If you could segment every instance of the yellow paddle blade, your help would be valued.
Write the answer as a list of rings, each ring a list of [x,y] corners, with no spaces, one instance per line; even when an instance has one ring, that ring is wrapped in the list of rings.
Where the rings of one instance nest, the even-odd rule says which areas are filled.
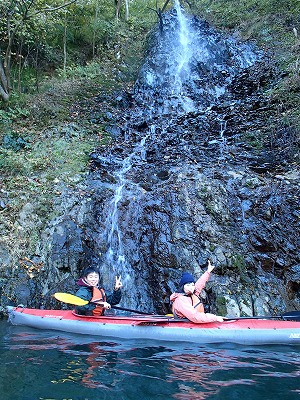
[[[59,292],[58,292],[53,295],[53,297],[54,297],[58,300],[65,303],[74,305],[81,306],[88,304],[89,302],[77,296],[71,294]]]

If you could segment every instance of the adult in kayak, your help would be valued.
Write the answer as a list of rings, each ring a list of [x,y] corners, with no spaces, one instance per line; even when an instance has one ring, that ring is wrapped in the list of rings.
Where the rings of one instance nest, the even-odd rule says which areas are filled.
[[[106,296],[104,289],[99,287],[100,274],[99,270],[95,267],[90,266],[84,269],[82,276],[77,282],[79,288],[75,295],[81,298],[90,302],[86,305],[82,306],[75,306],[75,312],[80,315],[104,315],[105,309],[110,309],[111,305],[115,305],[119,303],[122,295],[121,290],[122,284],[121,280],[121,276],[116,276],[115,284],[114,289],[112,293]]]
[[[215,268],[208,260],[208,266],[207,270],[196,282],[191,274],[184,272],[182,275],[179,285],[180,288],[178,292],[172,294],[170,298],[172,305],[172,310],[175,318],[188,318],[192,322],[196,323],[219,322],[223,322],[223,317],[209,313],[205,313],[203,305],[199,296],[210,276],[211,271]]]

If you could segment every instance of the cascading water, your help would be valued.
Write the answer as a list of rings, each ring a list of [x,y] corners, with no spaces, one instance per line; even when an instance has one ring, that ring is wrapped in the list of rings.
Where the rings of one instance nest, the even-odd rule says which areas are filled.
[[[118,205],[121,199],[122,199],[124,186],[126,185],[126,181],[125,174],[130,170],[131,166],[131,160],[134,154],[132,154],[124,160],[123,165],[120,171],[116,173],[117,184],[116,185],[115,194],[112,200],[108,216],[105,222],[105,225],[107,228],[104,233],[105,238],[108,245],[108,249],[106,255],[106,262],[109,267],[116,273],[122,270],[123,276],[123,280],[127,278],[127,274],[124,278],[124,273],[126,270],[126,262],[124,254],[122,239],[120,230],[118,224],[119,213],[118,210]]]
[[[182,11],[179,1],[175,0],[175,6],[179,23],[179,39],[180,49],[178,52],[178,64],[177,75],[175,78],[175,83],[177,83],[178,76],[182,74],[189,74],[189,62],[191,58],[192,54],[190,43],[191,43],[190,36],[191,35],[190,30],[188,27],[188,21]]]
[[[126,253],[124,250],[123,236],[119,224],[119,210],[120,202],[126,199],[130,202],[134,192],[136,197],[140,196],[141,188],[136,185],[128,179],[126,174],[131,170],[133,163],[139,160],[144,160],[145,156],[145,143],[148,136],[147,134],[135,147],[132,153],[122,161],[120,169],[115,172],[114,177],[116,182],[114,186],[114,195],[108,206],[107,215],[104,226],[103,239],[106,244],[106,248],[105,261],[101,269],[103,276],[102,283],[107,287],[113,287],[112,276],[121,276],[124,287],[123,305],[131,304],[132,296],[131,291],[127,289],[133,285],[131,274],[132,269],[126,257]],[[154,132],[154,127],[151,127],[151,131]]]
[[[186,14],[180,5],[180,1],[176,0],[174,9],[164,17],[163,33],[154,35],[152,39],[153,45],[141,70],[136,88],[145,99],[148,107],[154,108],[163,115],[180,112],[184,114],[193,111],[205,110],[209,108],[220,98],[230,97],[229,87],[234,76],[243,69],[252,65],[262,57],[262,52],[254,51],[252,46],[246,43],[238,43],[232,38],[226,38],[214,30],[206,23]],[[163,106],[160,101],[162,96],[164,97]]]
[[[193,55],[191,43],[192,43],[191,38],[193,34],[191,27],[188,20],[182,10],[179,1],[175,0],[175,7],[178,21],[179,25],[178,34],[178,48],[174,52],[174,56],[176,56],[176,59],[174,59],[174,65],[178,64],[174,72],[174,83],[173,92],[181,101],[182,108],[186,112],[193,111],[194,109],[193,101],[182,93],[182,87],[184,83],[188,78],[190,74],[190,61]]]
[[[220,159],[226,158],[227,139],[224,135],[229,131],[225,113],[215,111],[214,106],[224,104],[229,108],[238,103],[232,88],[233,81],[242,71],[261,59],[261,53],[248,44],[240,44],[231,38],[226,38],[209,27],[207,23],[185,14],[177,0],[174,8],[164,15],[162,35],[158,30],[152,39],[152,46],[142,67],[134,91],[133,106],[123,119],[122,136],[117,138],[116,143],[93,155],[96,175],[110,176],[102,184],[98,226],[99,235],[94,242],[94,260],[101,265],[104,287],[109,291],[116,275],[121,275],[124,284],[122,305],[141,309],[145,311],[157,311],[157,304],[163,296],[167,301],[170,290],[176,289],[168,277],[172,268],[176,271],[191,266],[198,270],[208,256],[207,242],[190,223],[192,205],[187,212],[178,199],[185,196],[190,191],[183,178],[191,172],[191,165],[203,165],[210,161],[210,151],[217,149]]]

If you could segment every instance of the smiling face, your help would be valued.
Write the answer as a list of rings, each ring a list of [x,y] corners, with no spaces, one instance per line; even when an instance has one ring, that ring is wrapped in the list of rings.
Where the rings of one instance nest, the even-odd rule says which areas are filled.
[[[99,274],[95,272],[92,272],[88,274],[85,278],[86,281],[89,285],[94,287],[98,285],[99,281]]]
[[[184,293],[189,294],[193,294],[195,290],[195,283],[193,282],[189,283],[186,283],[183,287]]]

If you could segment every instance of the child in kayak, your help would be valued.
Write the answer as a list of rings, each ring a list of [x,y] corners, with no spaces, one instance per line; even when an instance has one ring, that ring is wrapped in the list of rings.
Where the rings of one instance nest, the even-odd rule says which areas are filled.
[[[83,306],[76,306],[75,310],[77,314],[82,315],[104,315],[105,309],[110,309],[111,305],[115,305],[119,303],[122,295],[121,290],[122,284],[121,280],[121,276],[117,277],[115,283],[114,290],[112,294],[106,296],[104,289],[98,287],[99,283],[100,273],[98,269],[94,267],[87,267],[83,272],[82,277],[78,280],[77,284],[79,287],[78,291],[76,292],[76,296],[93,303],[88,304]]]
[[[200,292],[201,292],[209,278],[211,272],[215,267],[208,260],[208,267],[206,272],[195,282],[195,281],[192,275],[186,272],[183,273],[179,284],[180,288],[180,291],[172,294],[170,297],[172,304],[172,310],[175,318],[188,318],[192,322],[196,323],[219,322],[223,322],[223,317],[219,316],[209,313],[205,313],[203,305],[199,297]]]

